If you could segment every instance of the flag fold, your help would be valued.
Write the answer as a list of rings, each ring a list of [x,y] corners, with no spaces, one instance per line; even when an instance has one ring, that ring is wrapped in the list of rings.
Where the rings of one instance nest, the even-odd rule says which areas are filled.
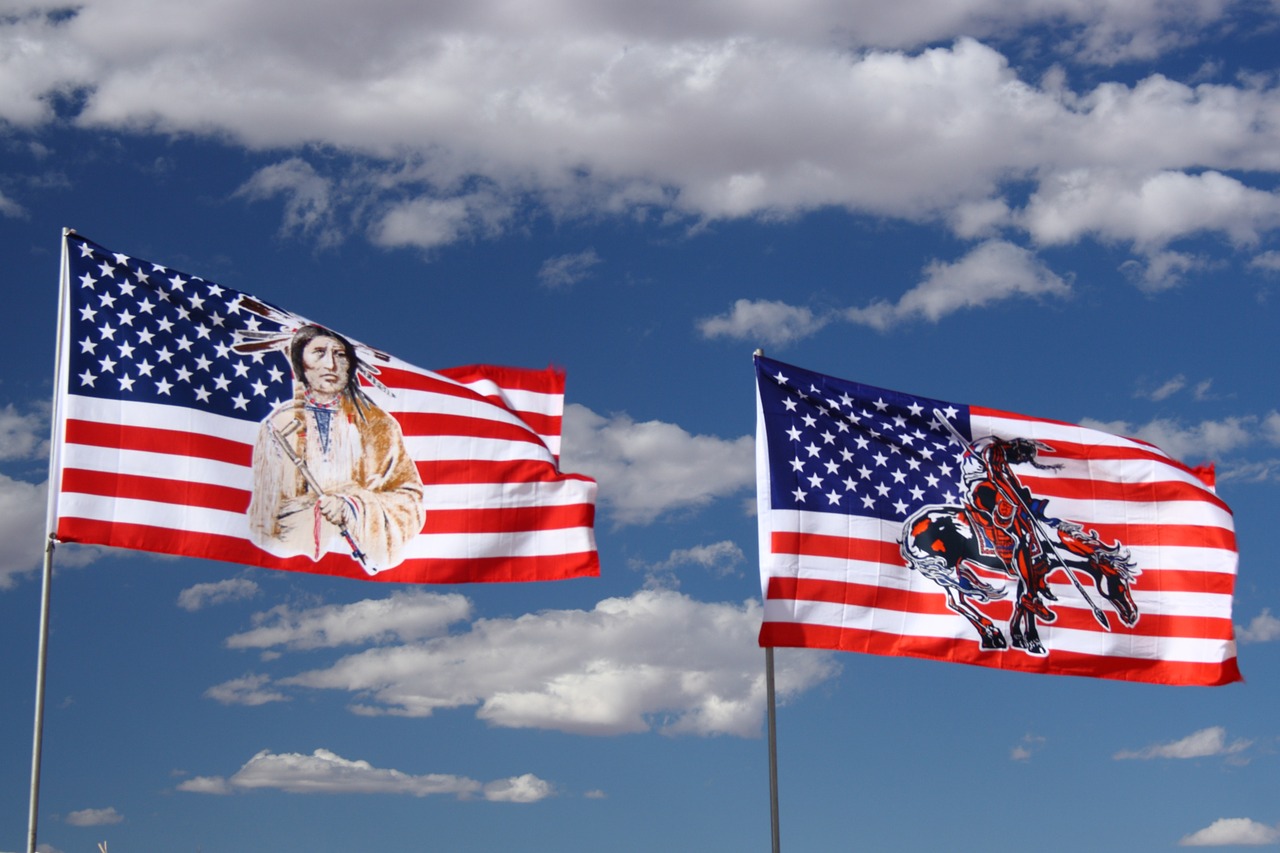
[[[64,243],[48,525],[58,539],[307,572],[410,583],[552,580],[599,574],[594,537],[595,481],[559,470],[564,373],[482,365],[435,371],[421,369],[270,303],[202,278],[112,251],[69,231]]]
[[[811,647],[943,660],[1013,670],[1171,684],[1218,685],[1240,680],[1231,617],[1237,558],[1232,512],[1214,491],[1212,469],[1187,467],[1147,443],[1068,424],[869,387],[757,356],[757,478],[763,614],[760,645]]]

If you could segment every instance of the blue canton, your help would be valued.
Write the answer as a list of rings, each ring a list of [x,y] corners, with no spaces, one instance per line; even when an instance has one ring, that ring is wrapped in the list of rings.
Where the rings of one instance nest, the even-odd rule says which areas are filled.
[[[245,295],[216,283],[107,250],[74,234],[69,241],[69,302],[70,324],[68,392],[84,396],[180,406],[251,421],[260,421],[277,405],[292,397],[292,373],[286,356],[279,352],[261,352],[245,355],[232,350],[238,332],[259,331],[263,319],[241,309],[240,301]]]
[[[757,376],[768,446],[773,508],[864,516],[899,522],[925,504],[956,504],[964,493],[958,461],[963,449],[941,420],[945,420],[968,441],[971,437],[968,407],[854,383],[757,357]]]

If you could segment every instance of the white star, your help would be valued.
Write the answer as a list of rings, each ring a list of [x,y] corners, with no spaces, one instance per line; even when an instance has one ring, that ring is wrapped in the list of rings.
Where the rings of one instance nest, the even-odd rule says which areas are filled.
[[[210,360],[205,355],[201,354],[196,361],[196,367],[199,369],[207,372],[211,364]]]
[[[785,385],[789,380],[785,375],[779,372],[774,378],[777,383],[781,385]]]
[[[270,379],[273,383],[281,381],[283,375],[277,366],[273,365],[270,369],[268,374]]]
[[[897,514],[902,515],[906,515],[907,505],[900,500],[899,500],[892,504]]]
[[[798,502],[804,502],[806,497],[807,493],[798,487],[792,492],[794,500]]]
[[[113,266],[104,261],[100,266],[101,274],[105,277],[110,277],[114,278],[115,271]]]
[[[802,471],[805,463],[801,459],[797,457],[789,462],[794,472],[798,472]]]
[[[195,388],[195,394],[198,402],[208,402],[211,392],[207,387]]]
[[[157,352],[158,357],[161,362],[167,363],[171,361],[174,354],[166,347],[161,347]]]
[[[86,369],[78,378],[81,380],[81,384],[84,385],[93,386],[96,380],[96,376]]]
[[[120,389],[123,391],[132,391],[135,379],[126,375],[121,375],[119,378]]]
[[[140,376],[150,376],[153,369],[153,364],[152,366],[148,360],[144,360],[137,365]]]
[[[92,322],[96,316],[97,311],[90,306],[84,305],[79,309],[81,314],[81,320],[88,322]]]
[[[253,393],[257,396],[265,397],[267,388],[259,379],[253,383],[252,387]]]
[[[81,276],[80,280],[82,288],[88,288],[90,289],[96,284],[97,280],[92,277],[89,273],[86,273]]]
[[[139,331],[139,342],[145,345],[149,345],[154,337],[154,333],[147,329],[144,328]]]
[[[807,427],[811,428],[815,426],[816,420],[813,416],[806,414],[802,419]]]
[[[247,403],[250,401],[241,394],[237,394],[233,401],[236,409],[247,410]]]
[[[121,253],[115,253],[114,256],[117,264],[122,266],[127,265],[127,263],[130,259],[128,256]]]
[[[828,431],[824,431],[820,436],[823,440],[825,444],[832,444],[835,440],[835,436]]]
[[[878,412],[886,412],[888,404],[884,402],[882,398],[878,398],[873,404]]]
[[[79,249],[81,253],[81,258],[90,257],[92,254],[92,250],[87,243],[79,243]]]
[[[878,483],[880,484],[876,484],[875,488],[878,494],[883,497],[887,496],[890,490],[889,486],[883,483]]]
[[[913,403],[912,405],[908,407],[910,412],[913,416],[917,417],[921,416],[924,408],[917,403]]]
[[[184,366],[180,366],[177,372],[177,378],[181,381],[186,382],[190,382],[192,374],[190,370]]]
[[[218,390],[225,391],[229,387],[230,381],[224,374],[221,374],[213,380]]]
[[[856,491],[856,484],[852,477],[846,477],[844,481],[843,481],[847,491],[851,492]]]
[[[822,478],[815,473],[811,475],[808,479],[811,486],[816,489],[821,487],[822,482]]]
[[[833,489],[833,490],[826,495],[829,501],[829,505],[838,505],[842,496]]]
[[[865,495],[861,497],[861,501],[866,509],[871,509],[874,505],[874,498],[869,495]]]
[[[795,401],[790,398],[783,399],[783,406],[790,412],[794,412],[796,410],[797,404]]]
[[[168,396],[170,395],[170,391],[173,386],[166,379],[162,378],[157,385],[157,393]]]
[[[97,344],[89,338],[87,337],[79,342],[81,349],[81,353],[87,353],[92,354],[95,352]]]
[[[820,448],[811,443],[805,447],[805,449],[811,458],[818,456],[820,452]]]
[[[118,348],[122,358],[131,358],[135,348],[133,344],[126,340],[120,344]]]
[[[170,281],[173,291],[181,291],[189,280],[183,280],[179,274],[170,278]]]
[[[836,462],[832,460],[827,460],[824,464],[829,473],[833,475],[838,472],[839,466]]]
[[[155,304],[151,302],[149,298],[143,300],[138,306],[143,313],[151,314],[154,310]]]
[[[801,432],[793,426],[787,430],[788,437],[793,441],[798,441],[801,436]]]
[[[872,458],[874,460],[878,467],[883,467],[887,462],[887,457],[883,453],[878,451]]]
[[[114,340],[115,328],[108,325],[103,325],[99,330],[103,339],[109,339]]]

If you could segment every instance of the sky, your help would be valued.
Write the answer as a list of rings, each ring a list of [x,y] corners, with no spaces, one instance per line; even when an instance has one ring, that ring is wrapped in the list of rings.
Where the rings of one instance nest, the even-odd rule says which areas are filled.
[[[363,3],[191,0],[171,15],[142,0],[0,0],[0,232],[7,325],[0,342],[0,721],[0,851],[25,849],[61,229],[69,226],[104,246],[245,290],[428,369],[484,362],[568,371],[562,468],[597,478],[600,577],[529,585],[397,586],[70,545],[55,551],[39,838],[45,852],[162,850],[738,851],[769,849],[770,819],[754,488],[754,352],[871,385],[1092,426],[1152,441],[1188,464],[1216,463],[1219,493],[1235,512],[1240,558],[1234,615],[1243,685],[1183,688],[1007,672],[920,660],[788,649],[777,652],[780,836],[784,850],[1129,851],[1280,846],[1280,578],[1266,544],[1280,497],[1280,4],[1273,0],[919,0],[909,2],[367,0]]]

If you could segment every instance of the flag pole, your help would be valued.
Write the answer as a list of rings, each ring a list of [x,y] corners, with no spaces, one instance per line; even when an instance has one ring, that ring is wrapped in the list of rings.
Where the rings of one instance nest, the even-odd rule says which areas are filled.
[[[67,366],[64,354],[67,303],[69,284],[68,236],[76,233],[73,228],[62,228],[59,301],[55,350],[54,388],[51,415],[51,431],[46,528],[47,532],[42,573],[41,609],[37,661],[27,853],[36,853],[46,676],[53,556],[57,541],[57,496],[60,490],[60,451],[63,435],[62,412],[62,397]]]
[[[769,768],[770,807],[772,848],[773,853],[780,853],[780,841],[776,731],[776,703],[774,657],[773,647],[765,646],[765,657],[767,712],[767,729]],[[753,362],[764,355],[763,348],[756,348],[753,354]]]
[[[57,540],[51,532],[46,545],[43,564],[43,575],[37,664],[30,796],[27,853],[36,853],[36,847],[42,744],[48,633],[53,555]]]
[[[774,662],[774,647],[765,647],[766,673],[766,685],[768,712],[768,740],[769,762],[771,829],[773,853],[780,853],[780,839],[778,793],[776,730],[776,712]]]

